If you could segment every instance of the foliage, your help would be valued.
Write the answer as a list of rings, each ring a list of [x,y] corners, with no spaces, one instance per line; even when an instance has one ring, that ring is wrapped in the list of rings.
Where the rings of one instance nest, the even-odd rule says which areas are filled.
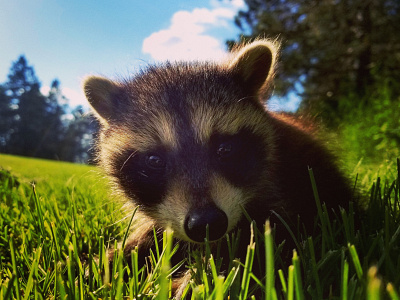
[[[108,298],[119,299],[124,296],[130,299],[171,299],[170,280],[177,267],[169,265],[169,258],[176,251],[186,251],[171,243],[172,232],[164,233],[164,247],[151,254],[149,267],[140,268],[137,264],[137,251],[133,250],[131,258],[132,266],[126,265],[118,249],[111,271],[106,259],[106,247],[114,244],[114,237],[123,240],[124,228],[129,228],[128,220],[116,222],[125,215],[119,204],[106,201],[104,181],[99,177],[92,177],[92,167],[0,155],[2,165],[12,169],[12,173],[4,170],[0,172],[0,229],[0,299],[49,299],[89,299]],[[281,245],[273,245],[274,227],[266,223],[265,232],[255,232],[248,248],[248,255],[245,262],[232,261],[229,270],[223,274],[219,274],[220,258],[207,255],[209,246],[205,244],[204,252],[192,253],[189,261],[185,262],[194,273],[183,294],[194,299],[247,299],[254,294],[265,293],[266,299],[304,299],[308,298],[353,299],[399,299],[400,277],[398,271],[400,260],[400,183],[398,178],[394,181],[383,184],[379,179],[374,183],[360,223],[353,204],[334,215],[328,214],[325,206],[316,197],[316,202],[319,207],[316,225],[329,233],[304,238],[302,243],[294,233],[297,246],[290,260],[283,259]],[[252,272],[260,255],[266,255],[266,278],[255,278]],[[35,178],[37,189],[27,184],[27,178]],[[229,242],[233,251],[238,237],[231,236]],[[265,243],[266,252],[262,254],[260,245]],[[400,163],[398,162],[397,174],[400,174]],[[298,231],[288,227],[293,233]],[[18,173],[18,178],[12,175]]]
[[[400,47],[400,3],[396,0],[356,0],[352,1],[344,0],[303,1],[293,0],[274,1],[266,0],[246,0],[247,10],[240,11],[236,17],[236,23],[243,30],[244,34],[241,39],[245,40],[261,37],[277,38],[282,41],[281,62],[277,75],[276,92],[283,94],[293,91],[301,93],[303,97],[302,110],[321,113],[321,103],[335,112],[341,100],[350,93],[357,95],[353,100],[361,99],[382,84],[385,80],[390,79],[394,82],[400,82],[400,72],[400,57],[398,53]],[[400,87],[398,84],[392,87],[396,97],[400,94]],[[232,46],[233,42],[227,43]]]
[[[25,56],[20,56],[18,60],[14,62],[10,70],[9,79],[0,89],[0,152],[28,156],[80,162],[88,161],[88,151],[92,135],[96,128],[96,123],[89,117],[84,115],[80,107],[70,113],[67,106],[68,100],[62,94],[59,80],[53,81],[48,95],[43,95],[40,90],[40,84],[33,67],[29,66]]]
[[[386,85],[376,91],[368,96],[368,106],[363,100],[359,104],[351,98],[357,97],[356,95],[350,96],[345,100],[341,101],[338,110],[340,118],[333,116],[329,119],[333,120],[334,126],[338,126],[337,134],[341,145],[344,150],[343,157],[347,162],[355,161],[361,157],[368,164],[378,164],[384,161],[394,161],[396,157],[400,157],[400,95],[396,99],[393,95],[390,88]]]
[[[88,163],[93,163],[95,159],[95,155],[93,145],[93,141],[98,131],[99,124],[95,118],[85,112],[80,105],[71,111],[70,116],[73,118],[68,122],[63,134],[63,138],[60,145],[60,156],[62,160],[75,162]]]

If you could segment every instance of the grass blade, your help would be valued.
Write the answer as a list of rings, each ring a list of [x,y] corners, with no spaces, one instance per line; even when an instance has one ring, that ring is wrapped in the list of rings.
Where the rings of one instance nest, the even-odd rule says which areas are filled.
[[[12,275],[13,273],[13,277],[15,276],[14,284],[14,288],[16,297],[17,300],[20,300],[20,290],[18,276],[18,272],[16,262],[15,250],[14,245],[14,240],[12,235],[9,242],[10,246],[11,257],[13,270]]]
[[[368,278],[367,295],[367,299],[370,300],[377,300],[381,299],[381,285],[382,285],[381,281],[377,276],[377,268],[375,267],[371,267],[368,272]]]
[[[355,268],[358,279],[361,281],[363,280],[363,272],[357,252],[354,245],[350,245],[349,243],[348,248],[350,253],[351,259],[352,257],[353,264]]]
[[[387,292],[389,295],[391,300],[400,300],[400,296],[399,295],[396,291],[392,283],[388,283],[386,288]]]
[[[6,291],[4,295],[4,298],[2,299],[10,299],[12,298],[11,295],[12,290],[14,286],[14,281],[15,281],[17,276],[14,274],[13,273],[8,283]]]
[[[129,234],[130,232],[131,225],[134,217],[138,209],[138,207],[136,207],[133,212],[129,222],[126,230],[124,236],[121,248],[124,249],[125,247],[126,242]]]
[[[293,252],[293,260],[292,258],[294,269],[295,288],[296,295],[296,299],[300,300],[304,300],[305,298],[303,290],[302,280],[301,276],[300,261],[297,255],[297,253],[295,249]]]
[[[343,300],[347,300],[348,298],[348,284],[349,266],[347,260],[342,258],[342,268],[341,275],[342,273],[341,288],[341,299]]]
[[[294,266],[292,265],[290,265],[288,269],[288,288],[287,299],[289,300],[293,300],[294,298]]]
[[[253,223],[251,223],[251,238],[250,243],[247,248],[247,253],[244,268],[242,282],[241,286],[240,299],[246,299],[249,288],[250,276],[252,268],[254,258],[255,248],[255,244],[253,241],[254,232],[253,229]]]
[[[265,268],[266,272],[266,298],[264,299],[271,300],[272,298],[273,290],[275,289],[274,266],[274,254],[273,239],[272,237],[270,224],[269,220],[267,220],[265,226],[265,248],[266,264]]]
[[[322,299],[323,298],[321,286],[318,272],[315,254],[314,245],[312,237],[309,237],[308,240],[308,244],[311,257],[311,261],[313,277],[315,280],[315,282],[317,290],[317,295],[319,299]]]
[[[280,280],[280,281],[282,288],[282,292],[283,292],[285,296],[286,294],[286,300],[287,298],[288,290],[286,281],[282,270],[280,268],[278,271],[279,276]]]
[[[41,255],[42,247],[39,247],[36,252],[34,261],[32,263],[31,268],[26,286],[25,287],[25,294],[23,300],[27,300],[29,298],[31,291],[33,287],[33,281],[34,273],[36,272],[38,263],[39,260]]]

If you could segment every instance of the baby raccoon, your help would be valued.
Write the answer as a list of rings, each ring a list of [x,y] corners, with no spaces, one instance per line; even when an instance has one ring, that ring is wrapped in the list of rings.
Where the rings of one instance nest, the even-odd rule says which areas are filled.
[[[346,207],[351,197],[351,190],[335,164],[332,155],[311,135],[311,130],[287,115],[268,112],[262,100],[273,78],[278,46],[273,41],[259,40],[242,47],[236,51],[224,63],[204,62],[186,62],[166,63],[148,68],[134,77],[123,81],[114,81],[98,77],[89,77],[84,84],[85,93],[101,125],[98,147],[99,162],[114,183],[114,188],[135,204],[147,218],[133,236],[125,251],[128,255],[133,247],[138,246],[142,264],[152,244],[153,226],[160,229],[170,226],[181,243],[204,243],[208,227],[209,241],[217,240],[238,229],[248,233],[250,226],[243,212],[247,212],[260,228],[274,211],[295,224],[299,215],[306,229],[312,232],[316,209],[308,168],[313,168],[320,198],[329,208]],[[239,256],[246,252],[248,240],[239,245]],[[278,239],[289,236],[283,228],[275,233]]]

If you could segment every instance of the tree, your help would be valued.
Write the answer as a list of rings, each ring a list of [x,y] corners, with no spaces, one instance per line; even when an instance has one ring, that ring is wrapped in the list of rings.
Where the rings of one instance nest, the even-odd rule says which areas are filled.
[[[4,152],[20,155],[48,158],[56,159],[60,142],[62,138],[63,124],[62,126],[61,117],[64,113],[63,109],[58,103],[59,92],[59,81],[54,81],[48,98],[40,93],[40,83],[36,75],[33,67],[29,66],[25,56],[20,56],[18,60],[13,63],[8,76],[9,80],[4,84],[5,94],[1,99],[2,104],[1,108],[5,118],[2,123],[7,124],[5,128],[1,133]]]
[[[250,34],[241,36],[243,40],[251,39],[259,36],[278,37],[282,44],[281,59],[276,85],[276,91],[283,96],[294,91],[301,93],[303,98],[302,109],[314,111],[326,110],[337,111],[341,99],[350,93],[356,94],[358,99],[366,99],[366,95],[388,78],[392,78],[392,88],[400,95],[400,55],[400,2],[396,0],[323,0],[316,1],[296,0],[282,0],[278,1],[264,0],[244,0],[247,4],[247,11],[240,11],[236,17],[236,24]]]
[[[21,94],[18,98],[18,107],[17,112],[8,144],[8,148],[15,154],[27,156],[36,156],[41,139],[48,126],[44,121],[43,118],[46,108],[46,99],[40,92],[39,85],[37,84],[31,86],[29,90]],[[46,157],[43,155],[37,155],[40,157]]]
[[[32,148],[30,142],[38,138],[39,133],[34,134],[35,131],[39,131],[41,128],[35,128],[40,117],[36,112],[44,108],[44,99],[40,93],[40,84],[38,79],[35,74],[33,67],[29,66],[24,56],[20,56],[18,60],[13,63],[8,76],[9,80],[4,86],[6,95],[2,107],[7,127],[3,133],[3,140],[6,144],[6,152],[24,155],[28,155]]]
[[[21,56],[11,66],[7,81],[4,85],[0,85],[0,152],[20,155],[78,162],[86,162],[93,158],[92,141],[93,137],[99,125],[83,111],[82,107],[78,107],[72,110],[68,106],[68,100],[62,93],[60,81],[56,79],[51,83],[51,87],[48,95],[43,95],[40,90],[40,84],[33,67],[29,65],[25,57]]]
[[[46,102],[46,107],[42,117],[47,126],[43,132],[41,138],[38,142],[31,156],[36,156],[60,159],[60,154],[61,150],[60,144],[64,138],[65,130],[65,126],[62,121],[65,111],[62,103],[67,103],[68,100],[63,96],[60,87],[60,83],[56,78],[52,83],[49,93],[45,100]]]
[[[11,97],[18,99],[23,93],[28,92],[35,86],[40,87],[40,83],[34,71],[33,67],[29,66],[27,61],[24,55],[21,55],[16,62],[15,61],[10,69],[10,72],[8,76],[8,81],[6,85]]]
[[[2,121],[0,130],[2,150],[5,152],[12,152],[13,150],[10,141],[15,139],[19,131],[18,127],[21,122],[21,118],[19,114],[21,102],[20,101],[22,96],[26,93],[30,91],[35,87],[39,88],[39,82],[32,67],[28,66],[27,62],[24,56],[20,56],[18,60],[12,64],[8,77],[9,79],[7,83],[3,85],[0,98],[1,103],[0,105]]]

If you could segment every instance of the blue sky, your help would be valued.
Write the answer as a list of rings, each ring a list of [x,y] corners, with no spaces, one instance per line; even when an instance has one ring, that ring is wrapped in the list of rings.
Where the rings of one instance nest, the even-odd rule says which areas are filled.
[[[183,59],[218,59],[225,54],[225,40],[237,38],[240,32],[233,22],[234,17],[239,9],[246,9],[243,0],[135,0],[117,0],[113,1],[93,0],[80,1],[76,0],[61,1],[51,0],[0,0],[0,83],[5,82],[11,65],[21,54],[25,55],[30,65],[34,67],[37,75],[41,81],[44,93],[55,77],[60,80],[63,92],[70,100],[71,105],[86,104],[81,88],[81,80],[87,75],[94,74],[112,77],[125,76],[136,72],[140,67],[156,61]]]

